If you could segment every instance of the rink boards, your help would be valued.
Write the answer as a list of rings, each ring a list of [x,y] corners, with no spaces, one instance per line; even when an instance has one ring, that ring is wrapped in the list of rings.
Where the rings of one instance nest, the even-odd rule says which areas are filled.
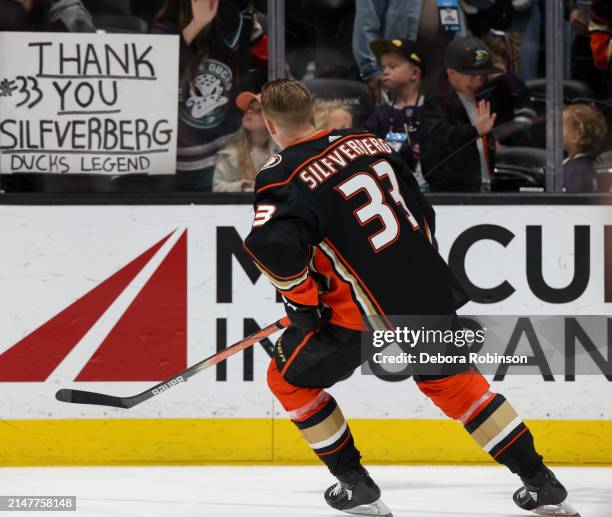
[[[252,209],[246,205],[143,206],[1,206],[0,229],[3,240],[0,273],[0,414],[2,415],[0,465],[93,464],[175,464],[228,462],[295,463],[314,461],[312,455],[268,391],[264,378],[269,356],[261,345],[130,411],[64,404],[53,399],[56,389],[70,387],[119,395],[133,395],[283,315],[273,290],[253,266],[240,245],[250,228]],[[438,207],[437,237],[442,255],[464,270],[467,280],[479,288],[480,303],[471,303],[461,311],[465,314],[552,315],[607,315],[612,307],[612,208],[605,206],[467,206],[445,205]],[[357,373],[331,390],[346,414],[367,462],[489,462],[456,422],[448,421],[420,392],[410,379],[394,382]],[[570,463],[612,463],[612,384],[602,375],[593,374],[568,381],[561,374],[546,383],[540,375],[510,375],[492,386],[504,394],[531,424],[538,446],[550,461]]]

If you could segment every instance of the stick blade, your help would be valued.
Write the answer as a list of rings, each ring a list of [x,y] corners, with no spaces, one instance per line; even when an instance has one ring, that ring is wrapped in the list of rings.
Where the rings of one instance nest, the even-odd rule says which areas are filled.
[[[59,401],[70,403],[108,406],[122,408],[129,408],[130,406],[120,397],[112,396],[99,393],[78,390],[66,389],[61,389],[56,392],[55,398]]]

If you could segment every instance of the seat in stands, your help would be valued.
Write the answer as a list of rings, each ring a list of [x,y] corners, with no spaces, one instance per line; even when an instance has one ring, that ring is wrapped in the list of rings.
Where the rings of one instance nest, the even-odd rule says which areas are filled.
[[[592,89],[585,83],[578,80],[563,80],[564,102],[570,103],[580,99],[590,99],[594,96]],[[539,78],[537,79],[529,80],[525,83],[532,95],[534,100],[545,102],[546,98],[546,78]]]
[[[546,149],[527,147],[505,147],[496,153],[494,171],[494,175],[492,179],[492,190],[499,191],[542,190],[545,184]]]
[[[131,4],[131,0],[87,0],[85,3],[87,8],[92,15],[105,14],[119,14],[128,15],[132,14]]]
[[[597,178],[598,192],[612,192],[612,150],[600,154],[595,161],[595,169]]]

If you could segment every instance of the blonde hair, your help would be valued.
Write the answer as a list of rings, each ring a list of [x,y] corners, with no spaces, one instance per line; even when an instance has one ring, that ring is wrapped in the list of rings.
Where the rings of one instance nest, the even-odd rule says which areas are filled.
[[[346,112],[352,114],[350,107],[346,104],[340,101],[326,101],[320,100],[314,102],[313,109],[313,115],[314,125],[316,129],[332,129],[328,127],[328,119],[331,113],[338,109]]]
[[[254,165],[251,158],[251,151],[253,147],[249,133],[242,126],[235,138],[232,139],[227,145],[227,147],[232,147],[236,150],[238,159],[238,175],[240,179],[254,182],[258,171],[257,170]],[[268,137],[268,146],[269,144],[269,135]]]
[[[278,79],[264,84],[261,91],[261,104],[262,110],[265,116],[273,120],[276,124],[282,128],[300,128],[312,122],[312,118],[313,102],[309,91],[303,83],[294,80]]]
[[[606,122],[601,112],[591,105],[585,104],[575,104],[566,107],[563,112],[564,118],[564,125],[570,129],[578,136],[577,147],[579,152],[592,156],[597,154],[607,132]]]

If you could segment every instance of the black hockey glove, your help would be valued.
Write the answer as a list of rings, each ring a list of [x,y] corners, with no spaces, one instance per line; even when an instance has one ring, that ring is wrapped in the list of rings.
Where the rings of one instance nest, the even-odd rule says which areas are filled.
[[[287,316],[289,317],[292,325],[304,331],[310,331],[318,329],[324,326],[330,318],[331,310],[327,307],[321,304],[314,306],[298,304],[289,300],[283,296],[283,300]]]

